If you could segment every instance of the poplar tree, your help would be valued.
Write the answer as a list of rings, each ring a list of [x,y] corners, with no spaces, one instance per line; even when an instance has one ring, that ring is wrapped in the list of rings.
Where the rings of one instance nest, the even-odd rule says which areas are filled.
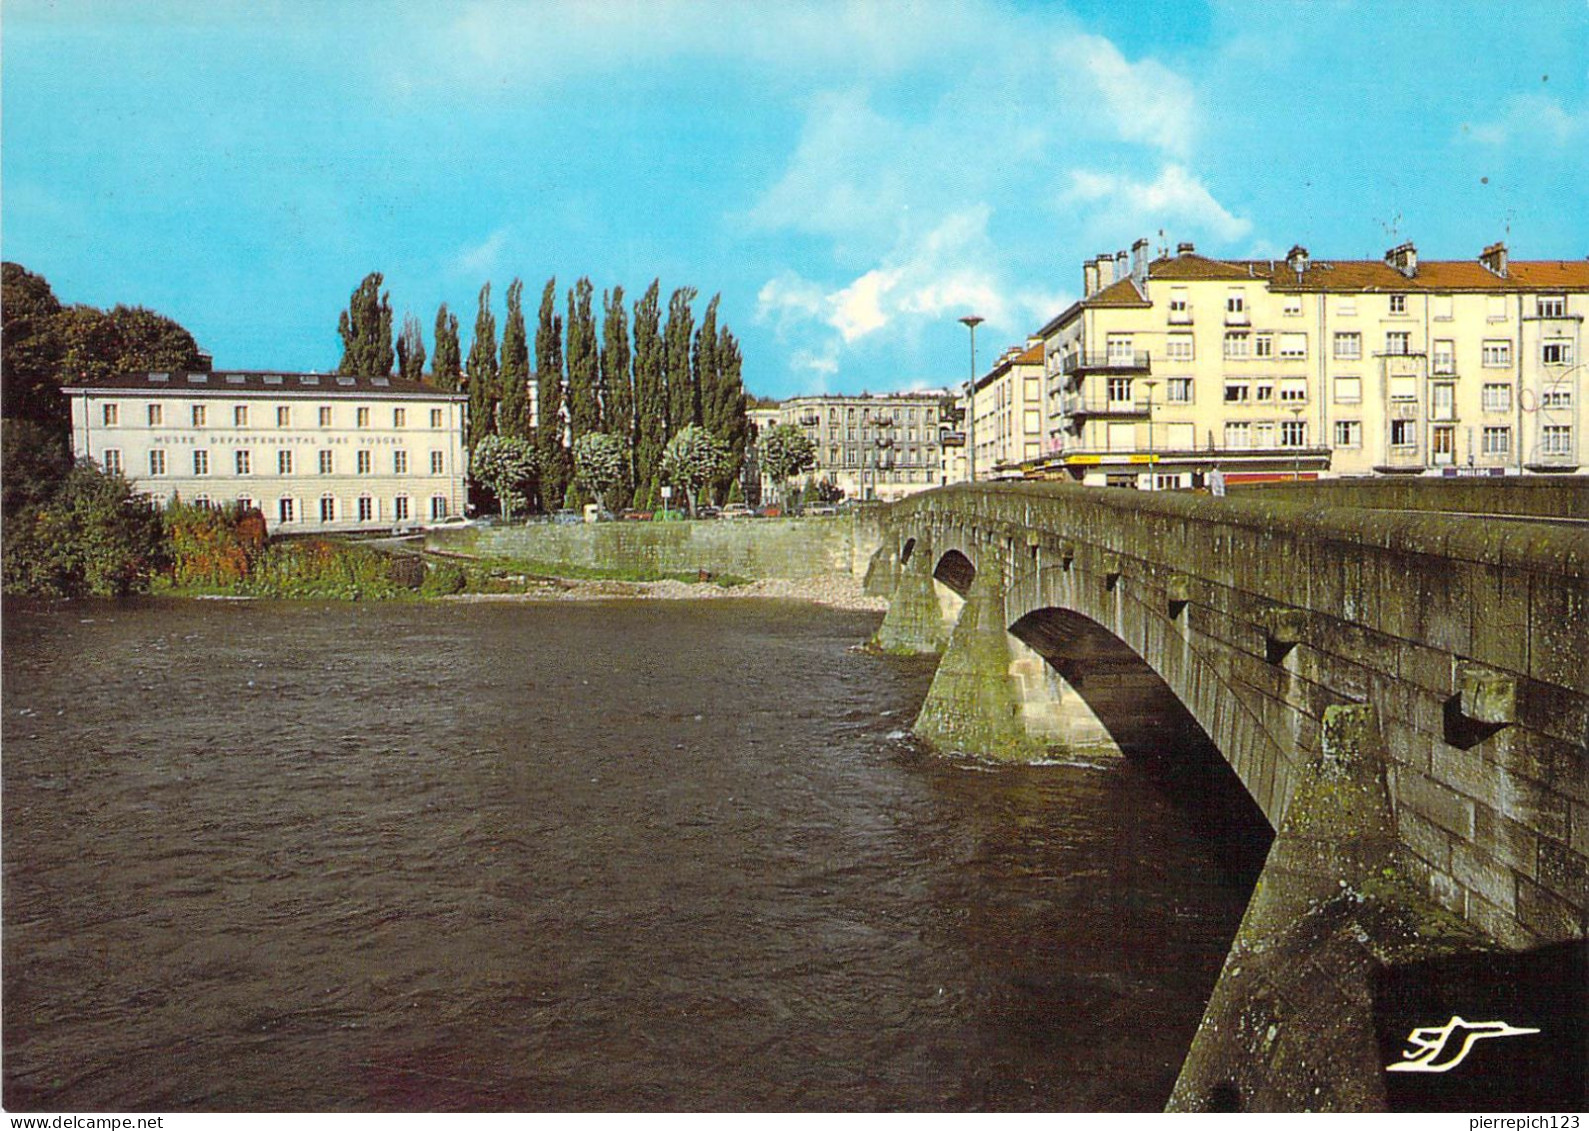
[[[382,273],[372,271],[352,293],[348,309],[340,314],[338,330],[344,344],[344,353],[337,372],[345,375],[390,376],[394,361],[391,311],[388,294],[381,293]]]
[[[405,314],[402,330],[396,344],[398,375],[408,381],[419,382],[423,380],[424,368],[427,356],[419,320],[412,314]]]
[[[729,450],[728,466],[717,486],[720,494],[728,490],[739,479],[750,437],[750,424],[747,408],[747,397],[743,388],[741,348],[731,332],[725,326],[719,328],[717,346],[714,357],[717,369],[714,400],[705,410],[705,424],[713,434],[725,441]]]
[[[603,342],[600,357],[601,382],[603,397],[603,418],[607,432],[619,441],[624,469],[624,481],[613,493],[613,508],[620,509],[627,506],[635,483],[635,432],[633,391],[630,372],[631,358],[627,313],[623,304],[624,294],[622,286],[615,286],[611,292],[604,291]]]
[[[713,403],[717,400],[718,364],[716,357],[717,345],[717,312],[721,295],[714,295],[706,307],[699,329],[695,332],[692,361],[692,394],[694,421],[712,427],[708,414]]]
[[[542,296],[536,340],[536,366],[538,385],[537,443],[539,459],[542,502],[546,510],[555,509],[563,500],[571,474],[571,458],[565,445],[562,415],[563,394],[562,321],[555,313],[556,277],[547,280]]]
[[[458,319],[443,302],[439,307],[436,319],[434,336],[435,352],[432,362],[431,383],[442,390],[457,391],[461,385],[461,356]]]
[[[533,433],[528,394],[529,358],[526,330],[522,309],[522,281],[515,277],[507,292],[507,313],[502,338],[499,388],[500,404],[497,429],[502,435],[528,439]]]
[[[667,320],[663,335],[666,397],[667,401],[667,429],[670,437],[692,424],[698,423],[698,409],[691,369],[691,342],[693,334],[693,316],[690,306],[697,293],[694,288],[684,287],[675,290],[670,298]]]
[[[497,353],[495,320],[490,308],[490,283],[486,282],[479,293],[479,307],[467,369],[467,384],[469,400],[469,446],[472,451],[486,436],[496,433],[497,383]]]
[[[598,390],[599,364],[596,332],[592,310],[593,286],[588,278],[581,278],[568,293],[567,343],[566,347],[570,425],[573,439],[602,430],[601,409]]]
[[[635,454],[636,487],[641,506],[654,506],[657,493],[659,466],[667,439],[667,401],[664,380],[663,344],[660,330],[659,281],[654,279],[642,298],[634,307],[634,343],[633,378],[636,427]]]

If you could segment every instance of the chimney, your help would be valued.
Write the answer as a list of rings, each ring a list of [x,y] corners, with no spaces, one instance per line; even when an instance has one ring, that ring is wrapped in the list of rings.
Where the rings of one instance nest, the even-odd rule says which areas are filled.
[[[1504,242],[1497,242],[1483,249],[1480,258],[1481,264],[1492,273],[1501,278],[1506,278],[1508,274],[1507,259],[1507,249]]]
[[[1177,256],[1187,256],[1195,253],[1195,247],[1193,243],[1188,241],[1179,243],[1177,247]]]
[[[1415,277],[1417,269],[1417,257],[1414,244],[1410,241],[1388,250],[1385,254],[1385,262],[1408,278]]]
[[[1090,260],[1084,262],[1083,268],[1084,278],[1084,298],[1089,298],[1099,290],[1099,283],[1098,268],[1095,261]]]
[[[1299,275],[1303,274],[1308,268],[1309,256],[1308,250],[1300,245],[1294,245],[1287,254],[1286,263],[1293,271]]]
[[[1145,286],[1147,279],[1147,249],[1150,243],[1144,238],[1139,238],[1132,246],[1132,276],[1139,288]]]
[[[1100,254],[1096,259],[1099,289],[1101,290],[1111,285],[1115,280],[1115,260],[1107,254]]]
[[[1115,258],[1115,278],[1118,280],[1124,280],[1128,275],[1130,270],[1128,257],[1126,251],[1123,249],[1117,252]]]

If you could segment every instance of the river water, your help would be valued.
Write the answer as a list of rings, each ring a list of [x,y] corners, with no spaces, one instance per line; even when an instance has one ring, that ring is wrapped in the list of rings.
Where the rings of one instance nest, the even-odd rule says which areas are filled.
[[[859,652],[879,616],[768,601],[572,604],[6,603],[3,660],[4,1106],[14,1110],[1157,1110],[1164,1103],[1253,884],[1227,829],[1212,829],[1148,768],[1119,760],[1005,769],[925,754],[904,736],[931,680],[931,665]]]

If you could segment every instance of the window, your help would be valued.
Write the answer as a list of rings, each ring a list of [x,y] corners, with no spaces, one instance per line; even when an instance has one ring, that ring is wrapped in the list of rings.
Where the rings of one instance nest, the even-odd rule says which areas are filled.
[[[209,474],[209,455],[206,449],[196,449],[193,453],[193,472],[195,476],[205,476]]]
[[[409,512],[409,498],[405,495],[397,495],[393,501],[393,507],[394,519],[401,521],[406,520],[410,517]]]
[[[1430,460],[1432,464],[1449,466],[1455,464],[1455,429],[1449,425],[1431,427],[1430,436]]]
[[[329,523],[335,521],[335,515],[336,509],[334,496],[328,494],[321,496],[319,511],[320,522]]]
[[[1416,402],[1418,398],[1418,382],[1416,377],[1411,375],[1393,375],[1389,381],[1389,399],[1393,402]]]
[[[1562,339],[1553,339],[1543,343],[1541,349],[1542,364],[1547,365],[1564,366],[1573,364],[1573,344],[1570,340]]]
[[[293,452],[289,449],[283,449],[278,451],[278,473],[284,475],[290,475],[293,471]]]
[[[1357,376],[1339,376],[1334,379],[1334,401],[1338,404],[1356,404],[1361,402],[1361,378]]]
[[[1251,335],[1244,332],[1226,332],[1224,339],[1224,357],[1231,359],[1239,359],[1251,357]]]
[[[1189,377],[1173,377],[1166,380],[1166,398],[1168,403],[1177,404],[1190,404],[1193,400],[1193,379]]]
[[[448,516],[448,499],[442,495],[433,495],[430,502],[430,516],[432,520],[442,519]]]
[[[1503,339],[1492,339],[1483,341],[1481,356],[1482,366],[1489,368],[1506,368],[1511,366],[1511,341]]]
[[[1194,424],[1188,423],[1182,423],[1172,422],[1165,425],[1167,435],[1166,446],[1168,450],[1183,451],[1192,450],[1196,445]]]
[[[1337,299],[1336,306],[1337,312],[1340,316],[1349,317],[1355,317],[1357,313],[1355,296],[1344,296]]]
[[[1544,425],[1541,431],[1541,453],[1547,455],[1570,455],[1572,448],[1571,425]]]
[[[396,450],[393,454],[393,470],[395,474],[403,475],[407,473],[408,469],[408,457],[405,450]]]
[[[194,497],[193,504],[197,507],[212,509],[213,505],[209,497],[201,494]]]
[[[1174,361],[1184,361],[1188,362],[1194,360],[1194,340],[1192,334],[1171,334],[1166,337],[1166,359]]]
[[[356,423],[358,428],[365,428],[369,427],[370,411],[368,407],[358,407],[356,411]]]
[[[1411,448],[1416,446],[1416,433],[1415,422],[1411,420],[1392,420],[1390,424],[1390,445],[1394,448]]]
[[[1510,453],[1511,447],[1510,438],[1511,430],[1509,426],[1493,426],[1483,428],[1481,440],[1483,454],[1491,456],[1504,456]]]
[[[1258,449],[1265,449],[1274,447],[1275,441],[1275,424],[1271,421],[1264,421],[1253,424],[1252,439],[1253,446]]]
[[[289,497],[281,497],[278,503],[278,512],[279,522],[285,524],[295,522],[295,511],[294,500]]]
[[[332,474],[334,470],[334,452],[330,449],[323,449],[318,452],[318,470],[320,474]]]
[[[1566,300],[1564,295],[1548,296],[1541,295],[1536,300],[1536,315],[1541,318],[1561,318],[1566,316]]]
[[[443,411],[440,409],[432,409],[430,412],[430,426],[434,429],[438,429],[443,427]]]
[[[1362,356],[1362,338],[1359,332],[1336,332],[1334,336],[1333,356],[1337,359],[1348,360],[1356,360]]]
[[[290,427],[291,417],[291,411],[290,406],[278,406],[276,415],[277,417],[277,427],[284,428]]]
[[[192,426],[201,428],[206,426],[207,415],[206,406],[202,405],[195,405],[191,407],[191,418]]]
[[[1404,294],[1393,294],[1388,296],[1389,302],[1389,311],[1391,315],[1405,315],[1407,312],[1407,296]]]
[[[1407,331],[1392,331],[1386,333],[1386,347],[1385,352],[1390,355],[1406,355],[1411,353],[1411,333]]]
[[[1224,426],[1224,444],[1227,449],[1245,449],[1250,447],[1251,437],[1251,428],[1247,422],[1226,422]]]
[[[1108,334],[1106,341],[1106,348],[1107,360],[1111,365],[1120,364],[1130,364],[1134,361],[1133,340],[1131,334]]]
[[[247,512],[254,509],[254,500],[248,496],[244,495],[238,497],[236,501],[240,511]]]
[[[1280,399],[1282,403],[1304,403],[1307,399],[1307,383],[1305,379],[1297,378],[1282,379],[1280,386]]]
[[[370,449],[362,449],[357,452],[356,468],[357,474],[366,475],[371,472],[372,460],[372,455]]]
[[[1300,317],[1302,314],[1302,300],[1300,295],[1287,295],[1284,299],[1283,314],[1287,317]]]
[[[1490,295],[1487,299],[1487,322],[1503,322],[1507,320],[1506,295]]]
[[[444,453],[439,450],[431,450],[429,460],[431,474],[439,475],[444,473],[445,467],[445,462]]]
[[[1283,447],[1306,447],[1307,422],[1300,420],[1281,421],[1280,428],[1280,442]]]
[[[330,427],[332,423],[332,410],[330,406],[320,406],[318,409],[318,422],[320,427],[325,428]]]
[[[1128,423],[1108,423],[1106,434],[1107,451],[1134,451],[1136,447],[1135,425]]]
[[[104,425],[112,427],[117,426],[119,422],[119,407],[117,404],[107,403],[102,406],[102,420]]]
[[[1191,319],[1188,297],[1188,290],[1184,287],[1172,287],[1169,302],[1169,323],[1189,323]]]
[[[247,475],[251,473],[251,454],[249,449],[238,449],[234,454],[236,475]]]
[[[1259,358],[1274,358],[1274,335],[1269,333],[1259,333],[1254,336],[1253,345],[1253,356]]]
[[[1455,384],[1450,382],[1436,382],[1431,385],[1431,397],[1430,418],[1438,421],[1452,421],[1456,419],[1455,408]]]
[[[1448,321],[1453,318],[1453,297],[1449,294],[1437,294],[1432,297],[1432,316],[1435,320]]]
[[[163,406],[159,404],[151,404],[147,406],[147,413],[148,425],[151,427],[157,427],[163,425]]]
[[[246,428],[248,425],[248,406],[234,406],[234,427],[241,428]]]
[[[1338,448],[1362,448],[1362,426],[1360,421],[1336,421],[1334,425],[1334,446]]]
[[[1449,339],[1438,339],[1433,342],[1432,363],[1432,373],[1450,375],[1455,373],[1454,350],[1454,342]]]
[[[393,428],[402,428],[406,426],[406,409],[396,406],[393,410]]]
[[[103,465],[107,474],[118,475],[123,473],[122,452],[117,449],[106,449],[103,454]]]
[[[1512,389],[1510,384],[1485,384],[1482,389],[1482,409],[1486,412],[1506,412],[1511,410],[1511,397]]]
[[[149,451],[149,473],[153,476],[163,476],[166,472],[166,455],[164,449],[156,448]]]
[[[1247,321],[1244,292],[1237,290],[1232,290],[1227,294],[1226,317],[1228,322],[1243,323]]]
[[[1285,360],[1299,360],[1307,358],[1307,337],[1305,333],[1290,332],[1281,334],[1280,343],[1280,357]]]
[[[375,515],[374,501],[370,495],[361,495],[358,500],[358,521],[363,522],[372,521]]]
[[[1267,379],[1256,381],[1254,387],[1254,401],[1261,403],[1272,403],[1274,399],[1274,381]]]
[[[1232,382],[1226,381],[1224,388],[1224,403],[1233,404],[1247,403],[1249,399],[1249,386],[1247,382]]]
[[[1544,390],[1541,395],[1540,406],[1544,410],[1567,409],[1571,408],[1572,402],[1572,390],[1565,386],[1554,386]]]
[[[1107,381],[1107,397],[1110,405],[1129,405],[1133,403],[1132,386],[1132,379],[1128,378],[1110,377]]]

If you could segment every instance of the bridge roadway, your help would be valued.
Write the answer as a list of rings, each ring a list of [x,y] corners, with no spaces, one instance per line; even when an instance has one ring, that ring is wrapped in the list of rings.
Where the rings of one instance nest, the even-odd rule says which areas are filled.
[[[966,484],[911,497],[858,521],[857,543],[872,548],[866,586],[892,599],[875,643],[888,650],[944,653],[915,732],[937,746],[992,758],[1025,759],[1063,749],[1204,752],[1227,763],[1277,835],[1169,1105],[1173,1109],[1374,1110],[1386,1107],[1386,1076],[1372,1021],[1375,972],[1436,956],[1585,939],[1589,914],[1589,584],[1589,479],[1550,482],[1333,484],[1214,497],[1038,484]]]

